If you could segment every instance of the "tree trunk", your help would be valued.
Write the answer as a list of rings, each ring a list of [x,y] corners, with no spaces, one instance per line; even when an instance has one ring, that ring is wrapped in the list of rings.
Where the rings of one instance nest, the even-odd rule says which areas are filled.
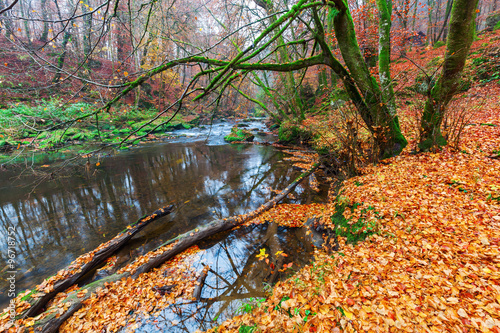
[[[431,45],[433,45],[435,41],[432,36],[433,36],[433,23],[432,18],[433,20],[432,14],[434,10],[435,5],[435,1],[431,0],[428,0],[427,4],[428,16],[427,36],[427,42]]]
[[[29,45],[31,45],[31,35],[29,25],[29,21],[24,19],[23,24],[25,32],[26,39],[27,39],[26,43]],[[29,17],[28,9],[25,8],[26,5],[23,0],[20,0],[19,3],[21,12],[24,17]]]
[[[31,307],[27,309],[25,313],[20,315],[25,318],[36,316],[40,311],[56,294],[65,290],[74,284],[82,277],[103,262],[121,247],[125,244],[136,234],[149,224],[158,219],[171,213],[173,206],[169,206],[157,210],[150,215],[145,216],[126,228],[122,233],[106,243],[100,246],[95,250],[76,259],[73,263],[78,262],[82,259],[81,267],[74,272],[63,278],[57,281],[54,281],[51,287],[45,287],[51,290],[47,292],[42,296],[35,298],[30,298],[26,301],[32,303]],[[61,271],[72,271],[71,265],[70,267]],[[88,262],[82,261],[90,257]],[[37,290],[41,292],[44,290]]]
[[[336,37],[344,60],[366,104],[366,108],[361,110],[357,108],[367,126],[373,134],[376,142],[380,149],[382,158],[399,154],[404,147],[406,146],[407,142],[400,130],[398,118],[396,114],[392,114],[388,105],[389,100],[385,99],[379,86],[374,78],[371,74],[365,62],[356,38],[356,34],[352,17],[349,11],[347,2],[344,0],[335,0],[336,7],[330,10],[333,17],[333,25]],[[390,14],[387,18],[388,5],[383,15],[386,22],[389,22],[388,30],[390,33]],[[391,42],[385,39],[384,33],[384,40],[385,46],[383,55],[388,55],[387,44]],[[385,74],[389,77],[384,78],[384,82],[390,82],[390,73]],[[383,30],[387,30],[385,26]]]
[[[70,293],[65,299],[55,306],[57,309],[47,309],[47,315],[40,320],[36,322],[34,326],[35,332],[49,333],[56,332],[62,323],[82,307],[84,301],[90,298],[93,292],[98,288],[121,279],[131,277],[135,279],[141,274],[159,266],[176,255],[182,252],[205,238],[224,231],[230,230],[256,217],[262,213],[270,209],[287,196],[301,181],[307,177],[318,168],[319,164],[317,162],[308,170],[303,173],[278,195],[257,209],[245,215],[240,215],[225,219],[213,221],[205,226],[189,231],[170,240],[151,252],[153,252],[166,245],[175,243],[171,248],[160,254],[155,257],[150,258],[149,261],[132,271],[119,274],[114,274],[103,279],[92,283]],[[68,304],[67,310],[57,318],[58,309],[63,308],[64,304]],[[84,289],[88,289],[83,297],[77,297],[77,294]]]
[[[4,26],[1,30],[5,30],[5,38],[10,39],[12,35],[12,29],[13,31],[11,19],[8,17],[12,15],[11,14],[12,9],[8,10],[2,14],[0,14],[1,22],[3,22]],[[0,0],[0,11],[6,9],[9,4],[8,2],[4,2],[4,0]]]
[[[73,21],[71,21],[66,26],[63,22],[61,11],[57,0],[53,0],[56,7],[58,16],[61,23],[61,27],[64,31],[62,46],[62,50],[60,54],[57,59],[57,63],[56,64],[57,70],[51,83],[55,83],[59,82],[62,74],[62,70],[64,66],[66,56],[66,52],[67,46],[71,38],[71,32]]]
[[[42,12],[42,17],[44,21],[43,24],[43,30],[41,35],[39,39],[41,42],[46,43],[48,39],[48,34],[49,30],[48,23],[47,18],[48,20],[47,12],[47,8],[46,4],[47,0],[41,0],[40,4]]]
[[[395,104],[393,87],[390,70],[391,54],[391,38],[390,34],[391,28],[392,0],[377,0],[377,4],[379,9],[379,74],[383,98],[391,115],[396,116],[396,106]]]
[[[446,36],[445,30],[447,25],[453,4],[453,0],[448,0],[447,2],[447,6],[445,16],[442,27],[436,39],[437,41],[441,39],[441,35],[442,36]],[[443,34],[444,32],[444,35]]]
[[[447,143],[441,132],[441,124],[448,104],[453,96],[457,91],[461,81],[461,76],[470,47],[474,38],[476,10],[478,4],[478,0],[455,0],[452,9],[450,23],[449,34],[447,40],[447,50],[443,66],[442,73],[429,95],[425,105],[424,112],[421,121],[421,136],[419,147],[422,151],[427,151],[436,146],[443,146]]]
[[[81,9],[83,13],[83,48],[84,56],[87,60],[90,55],[92,48],[91,41],[92,19],[92,14],[90,14],[90,12],[89,8],[90,8],[88,0],[84,0],[80,1],[81,5]]]
[[[62,49],[57,59],[57,63],[56,64],[57,70],[52,81],[53,83],[57,83],[60,81],[62,74],[62,70],[64,66],[66,56],[67,52],[67,46],[70,40],[71,36],[71,27],[67,26],[66,29],[64,33],[62,45]]]

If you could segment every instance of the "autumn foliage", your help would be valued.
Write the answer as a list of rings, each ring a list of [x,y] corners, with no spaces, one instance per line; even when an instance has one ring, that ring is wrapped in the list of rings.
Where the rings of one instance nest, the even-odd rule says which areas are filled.
[[[239,316],[217,328],[217,332],[237,332],[242,327],[254,327],[261,332],[340,332],[369,331],[500,332],[500,197],[498,152],[500,145],[499,87],[496,83],[475,88],[474,94],[481,94],[487,101],[476,111],[473,122],[465,127],[459,151],[447,147],[438,153],[413,154],[408,146],[401,155],[376,166],[362,168],[362,175],[351,178],[344,182],[339,195],[331,197],[331,203],[325,206],[323,211],[331,210],[338,201],[356,206],[355,211],[345,210],[345,219],[355,221],[368,206],[379,214],[372,217],[379,226],[378,232],[367,240],[354,246],[348,244],[341,238],[341,251],[331,254],[323,249],[317,250],[314,263],[304,268],[291,279],[277,284],[266,301],[251,313]],[[318,207],[311,207],[311,215],[322,214]],[[288,207],[282,207],[276,211],[278,217]],[[327,213],[323,223],[331,223]]]

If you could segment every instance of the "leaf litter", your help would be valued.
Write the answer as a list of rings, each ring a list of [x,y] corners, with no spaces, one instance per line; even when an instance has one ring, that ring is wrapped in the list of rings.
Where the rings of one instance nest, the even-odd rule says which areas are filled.
[[[500,160],[491,156],[500,149],[499,86],[489,85],[488,89],[493,92],[487,105],[483,105],[474,118],[474,123],[465,128],[459,151],[446,147],[438,153],[411,154],[411,145],[401,155],[362,169],[362,175],[344,181],[339,196],[332,196],[328,205],[297,207],[290,205],[280,205],[264,214],[260,219],[288,220],[290,226],[300,226],[307,216],[323,215],[322,224],[335,228],[330,219],[338,202],[350,204],[354,209],[344,211],[344,217],[352,222],[361,218],[368,208],[377,213],[378,232],[357,245],[348,244],[340,237],[340,251],[331,253],[322,248],[316,250],[314,263],[306,266],[286,281],[278,282],[267,299],[250,313],[239,315],[215,328],[211,332],[239,332],[242,327],[255,327],[255,332],[352,332],[356,331],[433,332],[500,332]]]

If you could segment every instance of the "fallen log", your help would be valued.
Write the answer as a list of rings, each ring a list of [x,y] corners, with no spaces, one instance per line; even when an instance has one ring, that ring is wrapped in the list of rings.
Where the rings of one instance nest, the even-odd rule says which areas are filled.
[[[129,226],[119,234],[109,241],[100,245],[97,249],[78,258],[67,268],[59,271],[55,276],[47,280],[35,289],[36,293],[27,300],[32,305],[20,315],[24,318],[36,316],[56,294],[65,290],[74,284],[79,279],[96,267],[102,263],[132,238],[136,234],[149,224],[158,219],[171,213],[173,205],[158,209],[150,215],[144,216]]]
[[[73,292],[69,293],[67,297],[52,308],[47,310],[33,325],[35,332],[40,332],[49,333],[56,332],[62,323],[82,307],[84,302],[91,297],[92,293],[100,287],[104,287],[110,283],[129,277],[136,279],[140,274],[145,273],[167,261],[205,238],[234,228],[256,217],[260,214],[270,209],[287,196],[301,181],[307,177],[318,168],[319,163],[315,163],[310,169],[303,173],[278,195],[269,201],[250,213],[214,221],[202,227],[189,231],[174,238],[168,241],[149,253],[155,252],[167,245],[174,244],[169,249],[151,258],[145,263],[129,271],[116,273],[101,280],[96,281]],[[134,262],[129,266],[134,266]]]

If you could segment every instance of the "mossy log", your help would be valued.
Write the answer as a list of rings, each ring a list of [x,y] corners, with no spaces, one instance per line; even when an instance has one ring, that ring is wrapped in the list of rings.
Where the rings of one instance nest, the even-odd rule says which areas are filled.
[[[158,209],[150,215],[146,215],[134,223],[130,225],[118,235],[106,243],[102,245],[91,254],[91,259],[82,265],[81,268],[72,273],[60,280],[54,282],[53,286],[43,296],[37,297],[31,297],[30,295],[26,301],[32,304],[21,316],[24,318],[36,316],[57,293],[62,292],[77,282],[82,277],[101,264],[115,252],[130,240],[136,234],[152,222],[171,213],[173,205]],[[63,270],[71,271],[73,268],[67,268]],[[33,293],[38,296],[41,293]]]

